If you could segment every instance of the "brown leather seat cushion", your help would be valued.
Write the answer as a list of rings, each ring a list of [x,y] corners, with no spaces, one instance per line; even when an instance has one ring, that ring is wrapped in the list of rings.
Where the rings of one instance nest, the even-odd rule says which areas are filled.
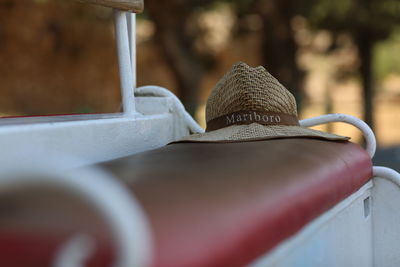
[[[154,234],[155,253],[153,267],[208,267],[243,266],[269,250],[298,231],[306,224],[354,192],[371,177],[371,162],[369,156],[359,146],[346,142],[333,142],[303,138],[252,142],[216,144],[204,143],[180,143],[102,164],[107,169],[116,175],[132,190],[147,214]],[[40,267],[51,266],[57,251],[74,233],[85,232],[97,238],[96,252],[90,258],[88,267],[110,266],[115,254],[111,234],[107,226],[90,205],[72,195],[43,188],[0,195],[0,245],[1,251],[0,266],[19,267]]]
[[[154,234],[156,251],[154,265],[158,267],[217,266],[243,266],[269,250],[298,231],[306,224],[354,192],[370,179],[372,172],[371,160],[364,150],[358,146],[349,142],[334,142],[303,138],[293,138],[239,143],[179,143],[104,164],[103,165],[128,184],[143,206],[149,217]]]

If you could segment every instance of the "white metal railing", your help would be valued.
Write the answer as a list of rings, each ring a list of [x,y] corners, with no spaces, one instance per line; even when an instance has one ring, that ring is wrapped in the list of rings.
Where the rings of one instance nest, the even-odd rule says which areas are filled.
[[[356,127],[361,130],[365,139],[366,143],[366,152],[370,155],[371,159],[373,158],[376,150],[376,139],[374,134],[370,127],[363,121],[353,116],[344,114],[327,114],[312,118],[306,119],[300,121],[300,125],[305,127],[309,127],[322,124],[333,122],[343,122],[348,123]],[[395,184],[400,187],[400,174],[396,171],[392,169],[386,167],[378,166],[373,166],[373,177],[378,177],[383,178]]]
[[[135,94],[144,96],[148,95],[162,97],[169,97],[173,101],[175,110],[171,111],[175,113],[175,115],[182,119],[188,128],[191,133],[204,133],[205,130],[200,126],[186,110],[182,103],[177,96],[175,96],[172,92],[165,88],[157,86],[143,86],[135,89]]]
[[[137,84],[136,61],[136,14],[134,13],[127,12],[126,17],[127,15],[128,35],[129,41],[130,55],[131,67],[133,88],[137,88]]]
[[[384,178],[389,181],[395,184],[400,187],[400,174],[394,170],[390,168],[381,166],[374,166],[373,169],[373,176],[375,177],[379,177]]]
[[[342,114],[336,113],[338,114],[328,114],[315,117],[301,120],[299,122],[301,126],[308,127],[334,122],[342,122],[350,124],[358,128],[362,132],[366,142],[366,150],[372,159],[376,150],[376,141],[375,136],[373,132],[369,126],[363,121],[356,117],[350,115]]]
[[[135,14],[125,11],[114,9],[114,13],[115,33],[117,46],[120,80],[123,114],[129,116],[134,115],[136,112],[134,97],[134,89],[136,86],[136,42],[135,38],[136,32],[136,18]]]
[[[17,188],[44,185],[50,188],[60,188],[77,196],[82,200],[92,205],[95,210],[101,214],[110,228],[116,249],[116,258],[113,267],[129,267],[133,266],[142,267],[148,266],[152,257],[152,237],[149,223],[145,214],[138,202],[127,188],[109,173],[96,166],[87,167],[70,171],[64,167],[66,161],[77,161],[68,157],[56,157],[48,162],[27,162],[17,169],[12,167],[3,166],[0,170],[0,194]],[[78,234],[61,247],[55,258],[54,266],[59,267],[69,266],[80,267],[85,265],[79,263],[90,258],[92,242],[90,236]],[[73,262],[78,263],[73,266]]]

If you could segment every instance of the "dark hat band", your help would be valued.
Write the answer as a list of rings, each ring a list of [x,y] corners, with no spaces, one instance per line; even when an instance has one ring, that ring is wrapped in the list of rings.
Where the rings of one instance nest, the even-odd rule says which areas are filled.
[[[284,113],[271,112],[263,111],[251,111],[241,111],[235,112],[218,117],[207,122],[206,132],[212,131],[227,127],[234,125],[246,125],[254,123],[271,126],[274,125],[299,126],[298,116]]]

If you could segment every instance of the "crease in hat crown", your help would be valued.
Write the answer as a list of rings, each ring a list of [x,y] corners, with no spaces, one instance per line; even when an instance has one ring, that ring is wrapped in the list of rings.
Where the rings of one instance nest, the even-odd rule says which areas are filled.
[[[253,68],[242,62],[234,64],[230,71],[223,76],[213,89],[208,99],[206,107],[206,121],[208,122],[214,119],[231,113],[245,110],[284,113],[287,114],[297,116],[297,108],[294,96],[275,78],[262,66],[255,67]]]

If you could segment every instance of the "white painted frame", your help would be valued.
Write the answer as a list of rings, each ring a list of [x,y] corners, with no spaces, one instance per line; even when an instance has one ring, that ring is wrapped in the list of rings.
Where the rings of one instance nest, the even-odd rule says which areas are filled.
[[[368,267],[373,266],[372,231],[372,218],[373,214],[371,205],[373,186],[373,182],[370,181],[353,194],[308,224],[301,230],[297,233],[281,243],[270,252],[262,256],[249,265],[249,267],[335,267],[341,266],[352,267]]]
[[[181,117],[171,112],[177,104],[175,98],[169,94],[161,97],[139,97],[135,99],[134,92],[136,84],[136,14],[126,11],[114,10],[115,33],[117,46],[123,112],[110,114],[92,114],[11,118],[0,118],[0,167],[7,162],[17,162],[27,158],[45,158],[55,154],[60,155],[66,154],[81,158],[81,162],[85,164],[92,164],[125,156],[162,146],[189,133]]]

